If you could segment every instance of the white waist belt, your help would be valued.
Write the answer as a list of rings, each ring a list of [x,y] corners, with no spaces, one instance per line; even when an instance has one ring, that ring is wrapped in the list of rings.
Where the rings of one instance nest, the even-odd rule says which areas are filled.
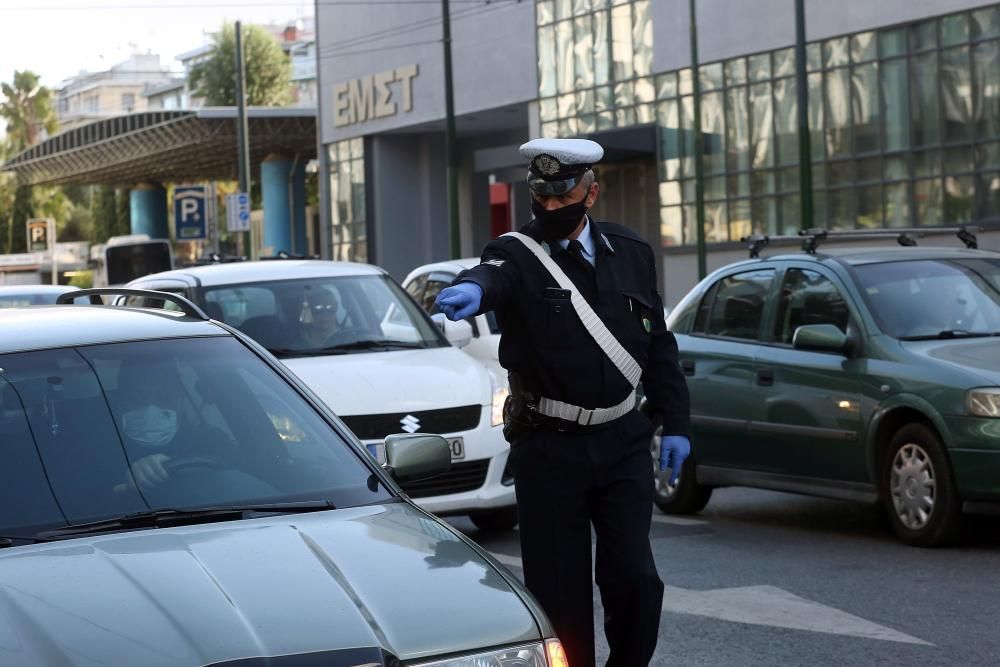
[[[603,424],[613,421],[630,412],[635,406],[635,394],[633,390],[619,405],[607,408],[587,409],[560,401],[543,397],[538,402],[537,410],[540,414],[550,417],[558,418],[585,426]]]

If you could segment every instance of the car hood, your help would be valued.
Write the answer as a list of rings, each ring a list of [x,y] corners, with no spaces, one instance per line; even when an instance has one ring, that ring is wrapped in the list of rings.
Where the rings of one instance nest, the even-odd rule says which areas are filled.
[[[958,370],[965,371],[986,382],[1000,385],[1000,340],[993,338],[975,338],[967,339],[924,341],[911,341],[901,343],[912,353],[945,363]]]
[[[93,665],[200,666],[245,659],[238,664],[302,664],[294,660],[266,662],[265,657],[322,654],[325,660],[308,663],[333,667],[383,662],[383,651],[404,660],[540,639],[540,630],[522,597],[494,567],[451,531],[407,504],[399,503],[355,509],[108,535],[8,549],[0,557],[0,664],[24,667]]]
[[[291,370],[340,416],[412,412],[475,404],[485,405],[491,402],[491,388],[489,377],[481,365],[459,349],[450,347],[428,349],[365,353],[282,359],[283,363]]]

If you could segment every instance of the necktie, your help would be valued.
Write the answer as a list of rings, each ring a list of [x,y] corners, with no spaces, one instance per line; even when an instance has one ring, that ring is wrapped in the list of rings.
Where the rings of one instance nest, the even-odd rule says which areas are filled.
[[[592,272],[595,268],[593,266],[585,255],[582,243],[578,240],[574,239],[569,242],[567,249],[572,254],[580,261],[584,264],[586,268]]]

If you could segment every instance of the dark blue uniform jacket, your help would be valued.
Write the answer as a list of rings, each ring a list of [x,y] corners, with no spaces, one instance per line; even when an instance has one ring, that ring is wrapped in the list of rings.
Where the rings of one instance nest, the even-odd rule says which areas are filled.
[[[484,292],[480,312],[495,311],[502,332],[499,349],[499,361],[506,369],[519,373],[529,391],[585,408],[603,408],[617,405],[627,396],[632,387],[588,333],[568,299],[559,298],[546,288],[558,289],[558,284],[524,245],[516,238],[502,237],[491,241],[484,249],[481,264],[459,274],[455,282],[475,282]],[[590,221],[596,261],[596,273],[583,261],[554,243],[550,245],[551,257],[570,278],[608,328],[643,368],[642,386],[653,413],[662,416],[665,434],[689,435],[689,393],[679,364],[676,339],[666,328],[651,247],[633,231],[619,224]],[[518,231],[538,239],[533,221]]]

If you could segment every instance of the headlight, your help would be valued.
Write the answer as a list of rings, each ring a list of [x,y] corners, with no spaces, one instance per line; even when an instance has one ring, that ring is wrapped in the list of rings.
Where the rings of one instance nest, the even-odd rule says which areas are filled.
[[[977,416],[995,418],[1000,418],[1000,388],[981,388],[971,390],[967,393],[966,402],[966,406],[969,414]]]
[[[495,377],[491,371],[492,394],[491,426],[495,427],[503,424],[503,406],[509,394],[509,389],[506,382]]]
[[[568,667],[568,663],[565,658],[565,654],[559,641],[555,639],[550,639],[543,643],[538,643],[516,647],[500,649],[477,654],[455,657],[439,661],[418,663],[413,667]]]

